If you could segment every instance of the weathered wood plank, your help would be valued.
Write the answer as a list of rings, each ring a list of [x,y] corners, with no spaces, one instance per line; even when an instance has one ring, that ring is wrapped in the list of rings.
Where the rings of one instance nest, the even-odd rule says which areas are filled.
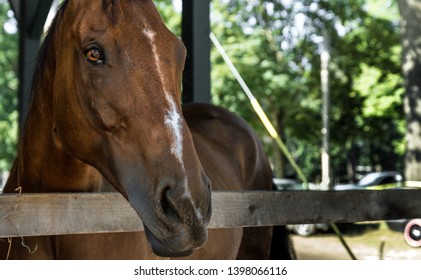
[[[213,192],[213,211],[210,228],[218,228],[306,223],[349,222],[421,217],[421,190],[387,190],[383,191],[352,191],[330,192],[311,191],[285,192]],[[79,233],[110,232],[137,231],[143,230],[142,224],[134,211],[121,195],[115,193],[99,194],[69,194],[42,194],[0,195],[0,237],[27,236],[53,234],[53,235]]]
[[[37,194],[11,195],[4,195],[0,196],[0,236],[9,236],[44,235],[48,232],[54,235],[77,233],[110,232],[117,232],[143,230],[142,224],[135,212],[120,194]]]
[[[211,222],[211,226],[220,227],[247,225],[253,226],[308,223],[337,223],[412,218],[421,217],[421,190],[385,190],[383,191],[350,191],[330,192],[324,191],[272,192],[255,192],[238,193],[232,192],[224,193],[216,193],[213,197],[213,208],[215,214]]]

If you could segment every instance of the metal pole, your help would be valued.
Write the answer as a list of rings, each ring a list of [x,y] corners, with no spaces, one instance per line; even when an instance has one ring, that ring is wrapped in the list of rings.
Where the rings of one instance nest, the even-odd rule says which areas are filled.
[[[325,34],[324,39],[323,50],[321,54],[321,79],[322,101],[322,146],[321,153],[322,175],[321,190],[327,190],[331,188],[331,169],[329,147],[329,113],[330,109],[329,76],[329,65],[330,61],[329,42],[329,38]]]
[[[30,97],[30,91],[37,53],[39,48],[44,25],[53,0],[34,0],[30,1],[14,0],[10,0],[11,6],[12,6],[18,21],[19,27],[19,80],[18,98],[19,102],[18,108],[19,112],[19,120],[20,130],[22,130],[23,124],[29,109]]]
[[[210,27],[210,1],[202,0],[183,0],[182,13],[182,38],[187,50],[186,62],[183,74],[183,102],[196,102],[211,103],[210,80],[210,49],[211,45],[209,37]]]

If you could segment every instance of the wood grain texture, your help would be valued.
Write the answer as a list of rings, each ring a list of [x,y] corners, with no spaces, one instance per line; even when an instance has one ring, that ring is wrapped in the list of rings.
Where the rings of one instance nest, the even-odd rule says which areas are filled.
[[[366,221],[421,217],[421,190],[385,190],[383,191],[347,191],[335,192],[317,191],[277,192],[213,192],[212,196],[213,212],[209,228],[215,228],[310,223],[336,223]],[[0,237],[51,235],[82,233],[94,233],[136,231],[144,230],[142,224],[135,212],[121,195],[116,193],[98,193],[92,194],[82,193],[65,193],[61,194],[46,194],[0,195]]]

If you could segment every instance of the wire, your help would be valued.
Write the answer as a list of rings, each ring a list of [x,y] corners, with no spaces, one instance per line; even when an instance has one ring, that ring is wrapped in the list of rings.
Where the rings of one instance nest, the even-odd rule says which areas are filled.
[[[249,99],[252,106],[268,132],[275,141],[290,163],[296,172],[298,176],[303,183],[305,189],[308,189],[308,182],[303,172],[299,167],[279,135],[271,122],[268,118],[257,99],[255,97],[245,82],[227,54],[218,40],[215,35],[211,31],[210,38],[227,65],[237,80]]]

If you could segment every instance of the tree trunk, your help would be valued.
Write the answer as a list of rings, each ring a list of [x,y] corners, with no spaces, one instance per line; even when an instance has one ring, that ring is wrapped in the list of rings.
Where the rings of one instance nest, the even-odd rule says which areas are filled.
[[[405,174],[406,180],[412,180],[421,181],[421,29],[419,28],[421,21],[421,2],[418,0],[398,0],[398,3],[401,16],[402,48],[403,46],[403,73],[405,77],[405,85],[406,89],[405,102],[405,111],[407,123],[407,150],[405,162]]]
[[[286,158],[284,154],[281,150],[276,142],[277,141],[274,141],[275,145],[276,145],[275,150],[276,155],[275,155],[278,165],[277,171],[277,175],[281,178],[285,178],[287,174],[286,173],[286,162],[287,162]],[[278,106],[279,110],[276,115],[276,121],[275,126],[282,140],[285,144],[285,131],[284,133],[285,127],[284,123],[285,117],[284,112],[282,106]]]

